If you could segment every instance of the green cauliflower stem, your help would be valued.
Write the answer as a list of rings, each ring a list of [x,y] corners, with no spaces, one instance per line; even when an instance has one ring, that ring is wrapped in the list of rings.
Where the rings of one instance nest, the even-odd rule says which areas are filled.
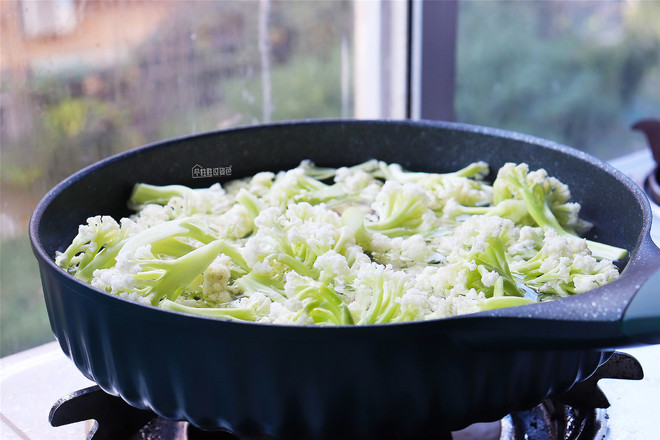
[[[147,205],[170,205],[174,216],[187,216],[195,214],[218,214],[227,210],[231,204],[231,199],[227,197],[225,191],[217,184],[207,188],[194,189],[181,185],[169,185],[161,186],[144,183],[137,183],[134,187],[128,202],[128,207],[136,211]],[[175,200],[180,201],[180,204],[172,204]]]
[[[484,162],[475,162],[455,172],[445,173],[434,173],[416,172],[404,170],[399,164],[387,164],[380,161],[381,174],[385,179],[402,184],[415,184],[425,190],[430,201],[430,207],[435,210],[440,210],[449,199],[454,199],[467,206],[479,206],[490,204],[492,197],[492,189],[483,179],[489,172],[488,164]]]
[[[81,225],[78,233],[66,250],[56,255],[56,263],[77,278],[87,282],[91,282],[94,270],[107,268],[115,264],[115,258],[129,237],[128,229],[130,229],[132,222],[126,221],[122,222],[122,226],[109,216],[96,216],[88,219],[86,225]]]
[[[498,275],[495,283],[491,286],[482,286],[479,290],[485,292],[487,297],[506,296],[523,296],[524,292],[518,287],[518,283],[511,273],[507,256],[502,238],[495,236],[488,236],[486,239],[486,246],[484,250],[480,251],[471,251],[467,259],[471,259],[477,263],[477,272],[481,275],[479,278],[479,283],[484,284],[481,280],[484,275],[484,271],[494,272]]]
[[[618,272],[613,264],[607,260],[598,261],[587,248],[587,243],[576,237],[558,234],[554,231],[545,234],[541,248],[533,257],[523,261],[516,261],[512,263],[512,272],[526,285],[541,293],[562,296],[566,296],[587,290],[578,282],[586,277],[590,279],[588,289],[611,282],[618,276]]]
[[[408,183],[416,183],[427,189],[432,189],[444,185],[446,181],[455,178],[468,178],[480,180],[489,173],[489,167],[487,163],[482,161],[472,163],[458,171],[446,173],[429,173],[404,170],[400,164],[388,164],[382,161],[378,163],[383,178],[397,182],[401,184]]]
[[[235,281],[235,285],[239,287],[243,294],[250,295],[259,292],[263,293],[275,302],[282,303],[287,299],[284,292],[284,283],[253,271],[252,271],[239,278]]]
[[[340,216],[321,207],[315,207],[305,202],[296,204],[291,204],[285,212],[275,207],[264,210],[256,220],[258,231],[247,241],[245,249],[253,268],[258,264],[265,267],[265,272],[273,274],[273,268],[282,277],[285,272],[292,270],[300,274],[317,280],[320,272],[313,266],[318,257],[330,251],[346,254],[347,248],[355,243],[353,238],[348,228],[342,228]]]
[[[138,262],[141,270],[134,275],[135,287],[130,290],[143,297],[147,298],[152,305],[159,305],[161,299],[166,298],[173,302],[188,287],[199,274],[203,273],[222,251],[225,244],[222,240],[216,240],[173,260],[163,260],[155,258],[141,259]]]
[[[316,324],[326,324],[343,325],[354,324],[353,317],[346,303],[340,295],[326,282],[316,280],[309,277],[298,275],[294,273],[290,273],[287,277],[286,286],[286,293],[287,297],[301,302],[303,307],[299,313],[305,312]]]
[[[544,170],[529,172],[528,164],[518,164],[506,163],[499,171],[496,179],[493,184],[493,203],[496,207],[500,203],[509,199],[522,200],[525,204],[528,214],[535,224],[546,230],[552,229],[559,234],[577,236],[577,230],[583,230],[589,227],[577,218],[577,211],[574,204],[568,204],[570,193],[567,186],[552,177],[548,177]],[[594,256],[611,260],[619,260],[627,257],[627,251],[617,247],[587,240],[588,245]]]
[[[408,314],[401,306],[400,300],[404,294],[411,286],[410,278],[402,272],[394,271],[391,267],[379,265],[374,262],[369,265],[363,265],[358,271],[358,277],[360,288],[364,291],[370,292],[371,300],[369,306],[361,315],[357,324],[378,324],[388,322],[395,322],[407,320]]]
[[[387,181],[375,201],[374,209],[378,217],[376,221],[364,224],[368,230],[382,233],[390,237],[403,236],[429,232],[428,226],[423,220],[430,214],[429,203],[425,193],[408,184],[401,185],[392,181]]]
[[[443,208],[442,213],[443,218],[452,221],[458,221],[463,217],[477,215],[485,215],[496,216],[509,219],[518,224],[524,224],[525,220],[528,216],[528,211],[526,203],[522,200],[510,199],[506,199],[493,206],[492,205],[484,206],[465,206],[459,203],[454,199],[450,199]]]
[[[371,182],[376,180],[374,174],[379,170],[377,161],[373,160],[350,167],[339,169],[318,167],[310,161],[303,161],[298,169],[278,175],[276,182],[284,185],[284,182],[289,181],[288,186],[283,186],[286,188],[287,200],[298,203],[305,202],[315,205],[322,203],[334,208],[345,204],[358,203],[362,201],[362,196],[360,192],[365,186],[352,187],[337,178],[339,173],[348,174],[361,171],[372,176]],[[333,184],[324,183],[332,178],[336,179]],[[295,178],[291,175],[295,173],[296,185],[290,182]]]
[[[489,298],[482,302],[479,306],[480,310],[484,311],[518,306],[532,304],[536,303],[536,301],[532,299],[524,297],[508,296],[498,296]]]
[[[184,198],[193,196],[195,190],[186,186],[180,185],[171,185],[161,186],[142,183],[135,185],[132,193],[129,199],[129,206],[136,210],[143,205],[152,204],[165,205],[174,197]]]
[[[219,319],[226,319],[242,321],[253,321],[257,318],[254,310],[248,308],[228,307],[197,307],[184,305],[168,299],[163,299],[160,305],[161,308],[168,310],[190,314],[209,317]]]
[[[68,269],[77,277],[84,280],[99,271],[108,270],[111,265],[120,260],[127,260],[135,268],[130,272],[134,283],[123,291],[127,293],[134,293],[148,299],[152,305],[157,305],[164,296],[174,301],[221,253],[230,256],[240,270],[245,272],[248,268],[240,253],[230,244],[207,233],[202,222],[196,217],[186,217],[175,220],[169,221],[141,231],[129,238],[121,236],[115,222],[108,218],[101,221],[88,223],[97,227],[97,237],[114,237],[115,242],[107,241],[102,249],[98,249],[99,239],[95,242],[93,248],[88,245],[84,253],[79,252],[82,238],[75,241],[57,262],[62,266],[66,267],[72,263],[77,263],[75,267]],[[81,259],[72,261],[68,256],[77,252]],[[99,235],[109,230],[114,231],[114,234]],[[80,236],[87,237],[88,233]]]

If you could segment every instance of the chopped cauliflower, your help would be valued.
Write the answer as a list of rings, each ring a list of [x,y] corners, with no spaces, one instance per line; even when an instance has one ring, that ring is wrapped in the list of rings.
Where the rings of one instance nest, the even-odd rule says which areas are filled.
[[[54,261],[72,275],[107,293],[169,310],[217,318],[283,325],[363,325],[437,319],[506,306],[530,304],[588,291],[615,280],[620,275],[614,261],[625,257],[625,250],[579,237],[591,225],[579,217],[580,205],[570,201],[569,188],[542,169],[530,171],[527,164],[504,164],[492,185],[484,180],[489,165],[478,161],[458,171],[444,174],[406,171],[402,166],[373,160],[351,167],[321,168],[306,160],[291,170],[263,173],[198,190],[179,185],[157,186],[137,183],[128,204],[137,212],[118,222],[110,216],[89,217],[67,249],[56,254]]]
[[[390,264],[398,266],[407,267],[414,265],[423,265],[430,259],[434,252],[425,239],[421,234],[415,234],[408,237],[396,237],[392,238],[380,233],[373,233],[372,240],[369,249],[374,260],[379,263],[384,264]]]
[[[203,273],[202,294],[204,298],[208,301],[216,303],[222,303],[231,301],[232,297],[229,290],[229,283],[231,275],[231,267],[233,263],[230,257],[224,254],[220,254],[209,266]]]

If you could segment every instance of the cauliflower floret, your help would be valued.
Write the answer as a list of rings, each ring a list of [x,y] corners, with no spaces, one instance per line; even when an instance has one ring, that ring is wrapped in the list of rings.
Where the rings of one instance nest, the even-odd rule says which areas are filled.
[[[618,271],[610,260],[598,260],[593,257],[585,240],[574,236],[559,234],[553,230],[548,230],[545,234],[542,247],[535,256],[527,260],[514,260],[511,266],[512,270],[520,276],[528,286],[542,293],[549,293],[564,296],[570,294],[582,292],[614,280],[619,276]]]
[[[142,228],[148,228],[171,220],[176,216],[176,211],[171,208],[176,203],[182,203],[182,199],[178,198],[173,198],[166,206],[151,204],[146,205],[136,214],[130,217],[132,220]]]
[[[406,316],[407,319],[414,320],[423,320],[427,314],[432,313],[429,301],[429,298],[427,294],[415,288],[411,288],[406,290],[401,297],[394,299],[400,306],[402,316]]]
[[[248,187],[249,192],[253,194],[258,197],[262,197],[266,195],[270,190],[272,186],[273,182],[275,178],[275,174],[271,172],[261,172],[256,174],[250,179]]]
[[[253,223],[246,208],[240,204],[235,204],[227,211],[220,215],[214,216],[209,219],[209,226],[217,236],[235,240],[248,236],[253,230]]]
[[[419,234],[415,234],[408,237],[396,237],[392,238],[380,233],[373,233],[369,249],[373,259],[377,262],[383,264],[391,264],[398,267],[404,267],[424,263],[432,256],[434,252],[427,244],[423,236]]]
[[[618,269],[609,261],[605,260],[601,260],[594,265],[593,270],[589,271],[585,270],[585,274],[577,274],[573,277],[573,281],[575,288],[575,293],[581,293],[606,284],[617,279],[620,275]]]
[[[507,248],[507,253],[514,259],[522,259],[526,260],[532,258],[537,253],[543,242],[544,234],[542,229],[538,227],[524,226],[518,230],[518,238],[515,242],[510,242]]]
[[[485,298],[482,293],[477,292],[475,289],[469,290],[465,296],[454,296],[448,298],[450,316],[456,316],[479,312],[481,310],[480,305],[484,300]]]
[[[340,234],[336,225],[320,222],[310,221],[306,221],[290,227],[286,232],[286,238],[293,247],[299,246],[306,253],[311,250],[316,256],[330,249],[335,245]]]
[[[231,301],[232,297],[228,285],[231,275],[232,258],[222,253],[215,259],[203,273],[202,294],[204,298],[208,301],[216,303],[223,303]]]
[[[90,284],[94,287],[111,293],[118,294],[124,291],[128,291],[134,289],[134,281],[133,274],[126,272],[122,272],[115,267],[107,269],[96,269]]]
[[[346,209],[352,206],[368,206],[375,200],[383,185],[383,183],[375,178],[370,174],[361,169],[344,167],[338,169],[335,178],[335,184],[340,186],[346,194],[350,194],[350,198],[341,204],[333,206],[338,212],[342,212]]]
[[[261,319],[265,319],[269,315],[271,306],[273,303],[269,297],[262,292],[257,291],[248,296],[244,296],[237,299],[229,304],[237,308],[246,308],[254,311],[256,315],[262,317]]]
[[[410,235],[429,232],[435,227],[436,217],[429,206],[430,202],[424,189],[413,183],[400,184],[394,181],[386,181],[373,202],[371,208],[377,217],[377,221],[370,221],[365,225],[369,230],[381,233],[391,237]]]
[[[484,294],[468,286],[468,273],[477,267],[471,263],[466,266],[457,264],[436,267],[428,266],[416,277],[414,288],[422,292],[429,292],[427,303],[429,311],[424,315],[425,319],[431,319],[444,318],[464,313],[471,313],[479,311],[479,305],[485,298]]]
[[[139,184],[135,186],[129,202],[130,206],[142,209],[151,205],[150,210],[155,211],[153,205],[160,206],[158,216],[166,216],[170,219],[197,214],[219,214],[227,210],[233,201],[218,182],[207,188],[194,189],[180,185],[157,186],[146,184]]]
[[[268,318],[269,322],[276,324],[290,324],[296,320],[296,315],[302,307],[299,301],[295,306],[292,302],[285,304],[281,304],[277,302],[273,302],[270,307],[270,312]]]
[[[421,263],[428,259],[432,255],[432,250],[428,247],[424,238],[419,233],[402,240],[401,247],[401,258]]]
[[[320,274],[319,279],[332,279],[341,283],[354,277],[348,263],[346,257],[333,250],[331,250],[319,256],[314,263],[314,268],[318,269]]]
[[[270,263],[267,257],[279,251],[282,245],[281,239],[283,234],[283,210],[278,207],[271,207],[262,210],[253,221],[258,231],[249,238],[241,249],[241,253],[247,264],[254,269],[255,265],[261,265],[260,271],[270,271],[271,267]]]
[[[325,224],[338,227],[342,225],[340,217],[337,213],[327,208],[323,205],[315,205],[305,202],[299,203],[292,203],[288,205],[284,214],[286,221],[284,224],[285,228],[295,224],[300,224],[304,222],[313,222],[317,224]]]
[[[446,255],[449,261],[461,261],[465,256],[466,252],[473,251],[483,252],[488,245],[488,237],[498,237],[503,240],[505,247],[517,244],[519,237],[519,230],[511,220],[506,219],[496,216],[489,216],[473,216],[467,219],[456,227],[451,234],[442,235],[434,238],[432,242],[432,247],[442,255]]]
[[[74,272],[82,270],[86,260],[91,260],[93,255],[97,254],[100,250],[116,241],[125,233],[130,232],[121,229],[119,224],[110,216],[95,216],[87,219],[86,224],[78,226],[78,233],[69,247],[63,252],[56,252],[55,260],[56,264],[70,272]],[[130,221],[130,225],[135,224]]]
[[[492,203],[492,188],[478,181],[461,177],[448,178],[443,180],[443,184],[436,187],[428,193],[431,200],[431,205],[432,209],[441,209],[449,200],[453,200],[458,203],[464,206],[483,206]]]
[[[110,268],[102,269],[98,269],[93,272],[93,277],[91,281],[91,285],[99,289],[118,295],[122,293],[131,291],[135,289],[135,282],[134,275],[141,272],[140,259],[153,258],[151,251],[151,245],[147,244],[139,247],[132,252],[119,252],[116,258],[116,264]]]
[[[491,287],[495,285],[500,276],[496,271],[491,271],[485,270],[481,275],[481,280],[485,287]]]
[[[369,324],[384,322],[392,322],[409,320],[411,315],[418,316],[419,310],[401,307],[400,298],[414,286],[414,276],[388,266],[373,263],[361,264],[357,269],[357,277],[353,285],[356,291],[355,300],[356,306],[349,305],[354,316],[360,317],[358,323]]]
[[[293,271],[287,273],[284,291],[287,298],[299,301],[303,308],[298,313],[296,320],[303,319],[301,315],[307,315],[315,324],[351,324],[354,322],[345,300],[333,287],[329,280],[317,280],[304,276]]]
[[[231,206],[232,202],[231,198],[227,196],[226,192],[218,182],[205,189],[199,189],[195,190],[196,198],[193,203],[195,204],[190,207],[193,213],[197,213],[218,214],[224,212]]]
[[[305,193],[309,190],[305,183],[311,180],[305,174],[305,169],[298,167],[287,171],[278,173],[275,178],[270,190],[263,197],[269,206],[278,206],[283,207],[287,205],[289,201],[294,201],[295,196]]]
[[[342,167],[337,169],[335,181],[343,184],[348,192],[355,193],[362,191],[371,185],[376,185],[376,187],[380,187],[372,175],[360,169]]]

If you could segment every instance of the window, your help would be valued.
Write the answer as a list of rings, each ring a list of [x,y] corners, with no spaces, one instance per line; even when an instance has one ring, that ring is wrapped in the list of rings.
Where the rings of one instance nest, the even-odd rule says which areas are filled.
[[[458,121],[504,128],[543,137],[584,150],[602,159],[608,160],[645,147],[643,136],[630,128],[638,119],[660,115],[660,33],[657,25],[660,21],[660,3],[640,1],[549,1],[505,2],[458,1],[455,113]]]
[[[2,126],[0,130],[2,194],[1,304],[0,355],[5,355],[52,339],[35,264],[27,238],[27,222],[34,207],[46,191],[71,173],[102,158],[136,146],[174,136],[259,122],[312,117],[353,117],[353,93],[351,89],[353,61],[354,4],[349,1],[205,1],[127,0],[101,1],[70,0],[36,1],[9,0],[0,2],[2,22],[2,76],[0,103]]]

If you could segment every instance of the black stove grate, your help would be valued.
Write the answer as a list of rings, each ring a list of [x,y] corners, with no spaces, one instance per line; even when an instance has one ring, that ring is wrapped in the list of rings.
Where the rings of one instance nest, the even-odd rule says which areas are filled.
[[[591,377],[573,386],[568,392],[548,399],[532,409],[512,413],[499,422],[473,425],[461,431],[449,433],[442,437],[427,440],[575,440],[605,439],[607,414],[601,409],[609,407],[609,402],[596,383],[602,378],[640,380],[643,376],[642,367],[635,358],[627,354],[615,352]],[[107,394],[96,385],[73,393],[55,403],[48,418],[54,427],[87,420],[96,420],[86,440],[275,440],[268,435],[242,439],[227,431],[207,431],[198,429],[184,421],[175,421],[163,419],[151,411],[134,408],[120,398]]]

